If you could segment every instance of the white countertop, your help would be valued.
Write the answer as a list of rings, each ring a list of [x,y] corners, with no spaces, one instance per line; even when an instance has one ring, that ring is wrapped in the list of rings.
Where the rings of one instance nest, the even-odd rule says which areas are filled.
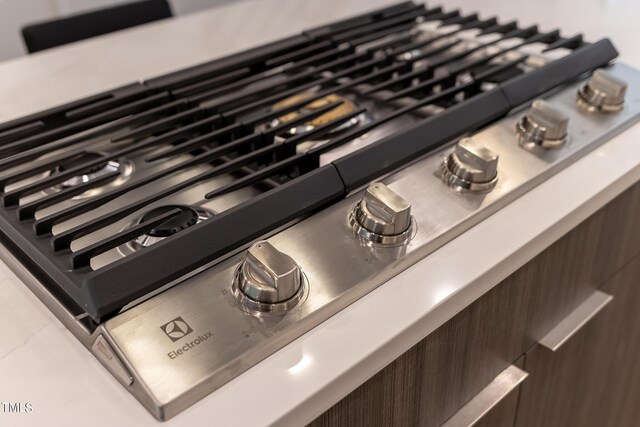
[[[314,418],[599,208],[640,179],[640,125],[615,138],[385,284],[166,423],[159,424],[54,317],[4,264],[0,264],[0,402],[31,402],[34,412],[23,414],[0,413],[0,425],[15,426],[65,425],[70,426],[183,426],[212,425],[252,426],[269,424],[300,425]],[[129,82],[174,70],[297,32],[304,29],[388,3],[383,0],[248,0],[174,20],[161,22],[0,64],[0,122]],[[486,18],[491,11],[506,20],[517,17],[523,24],[538,22],[543,29],[561,27],[567,35],[583,31],[589,41],[609,35],[622,53],[622,61],[640,67],[640,49],[634,35],[640,5],[631,0],[582,0],[578,9],[572,1],[446,0],[444,5],[462,5],[467,12],[477,10]]]

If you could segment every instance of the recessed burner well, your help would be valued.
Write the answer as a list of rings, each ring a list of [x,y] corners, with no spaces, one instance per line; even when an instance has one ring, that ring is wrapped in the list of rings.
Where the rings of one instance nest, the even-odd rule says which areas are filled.
[[[155,243],[180,232],[213,216],[213,213],[200,207],[181,205],[167,205],[154,208],[142,215],[134,225],[140,224],[158,217],[175,209],[179,209],[181,213],[162,224],[156,227],[147,233],[140,236],[131,241],[127,246],[135,251],[148,247]]]
[[[331,94],[311,102],[303,107],[299,110],[282,116],[275,119],[269,124],[270,129],[292,121],[303,115],[328,106],[333,103],[338,102],[343,103],[328,112],[300,125],[295,125],[276,135],[276,137],[282,140],[305,133],[325,124],[353,113],[357,111],[359,107],[356,102],[343,96],[336,94]],[[278,110],[289,106],[314,96],[314,92],[303,92],[280,101],[272,106],[272,110]],[[367,115],[363,113],[347,121],[330,132],[332,135],[351,128],[368,121]],[[297,152],[304,152],[325,140],[311,140],[297,146]]]
[[[121,185],[129,179],[133,172],[133,163],[127,159],[123,158],[113,160],[109,160],[104,164],[98,165],[77,176],[72,177],[52,187],[46,193],[56,192],[70,188],[76,187],[103,177],[116,171],[119,175],[112,180],[101,186],[87,190],[86,192],[74,197],[74,199],[80,199],[92,196],[101,193],[105,187],[113,187]],[[54,176],[61,173],[86,163],[101,158],[103,154],[95,152],[87,152],[79,155],[62,164],[58,165],[50,172],[50,176]]]

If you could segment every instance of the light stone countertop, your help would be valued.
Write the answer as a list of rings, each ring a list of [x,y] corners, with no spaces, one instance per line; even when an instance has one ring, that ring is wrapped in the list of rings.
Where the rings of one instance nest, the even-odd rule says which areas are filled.
[[[640,179],[640,126],[636,126],[599,148],[374,291],[163,425],[192,427],[197,425],[252,426],[267,424],[298,425],[308,422],[454,315],[584,219]],[[289,35],[301,30],[390,3],[382,0],[248,0],[173,20],[155,23],[0,64],[0,118],[1,122],[143,78],[155,76]],[[1,426],[161,426],[72,336],[4,264],[0,265],[0,402],[32,402],[34,411],[28,415],[0,413]],[[632,0],[537,1],[495,0],[441,1],[469,12],[477,10],[486,18],[494,12],[504,20],[518,18],[522,24],[539,23],[542,29],[562,28],[566,35],[584,31],[588,41],[609,35],[622,53],[622,61],[640,68],[640,49],[634,33],[640,5]],[[432,292],[448,288],[462,290],[455,293]]]

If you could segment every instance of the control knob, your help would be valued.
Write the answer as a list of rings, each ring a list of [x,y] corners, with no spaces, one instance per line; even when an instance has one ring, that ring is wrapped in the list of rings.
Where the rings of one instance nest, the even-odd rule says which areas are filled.
[[[479,193],[491,191],[496,185],[498,178],[498,172],[497,168],[499,156],[492,151],[471,138],[463,138],[456,145],[453,152],[449,156],[445,158],[441,166],[441,178],[444,183],[456,192],[479,192]]]
[[[617,112],[623,108],[627,85],[625,82],[604,71],[599,69],[594,72],[589,80],[578,91],[578,104],[582,107],[589,111],[595,111],[608,113]]]
[[[406,241],[410,236],[412,227],[411,206],[408,202],[381,182],[374,182],[367,188],[362,199],[354,207],[349,217],[349,222],[354,231],[362,238],[375,243],[386,244],[396,244]]]
[[[567,141],[567,131],[569,119],[567,116],[546,101],[539,99],[534,101],[531,107],[528,111],[516,124],[516,133],[518,141],[523,148],[532,149],[539,147],[547,149],[553,149],[563,147]]]
[[[250,308],[263,312],[280,312],[285,311],[296,305],[303,297],[305,285],[305,277],[299,265],[288,255],[279,251],[267,241],[258,241],[247,250],[246,257],[237,270],[234,285],[234,291],[244,305]]]

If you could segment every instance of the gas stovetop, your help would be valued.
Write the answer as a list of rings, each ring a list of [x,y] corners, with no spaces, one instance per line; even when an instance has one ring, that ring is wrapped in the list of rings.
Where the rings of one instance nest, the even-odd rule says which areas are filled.
[[[158,78],[132,84],[0,125],[1,255],[33,291],[128,390],[158,419],[169,418],[246,370],[637,121],[640,111],[640,73],[621,64],[609,65],[618,54],[608,39],[593,43],[532,27],[407,2],[307,31],[296,36]]]

